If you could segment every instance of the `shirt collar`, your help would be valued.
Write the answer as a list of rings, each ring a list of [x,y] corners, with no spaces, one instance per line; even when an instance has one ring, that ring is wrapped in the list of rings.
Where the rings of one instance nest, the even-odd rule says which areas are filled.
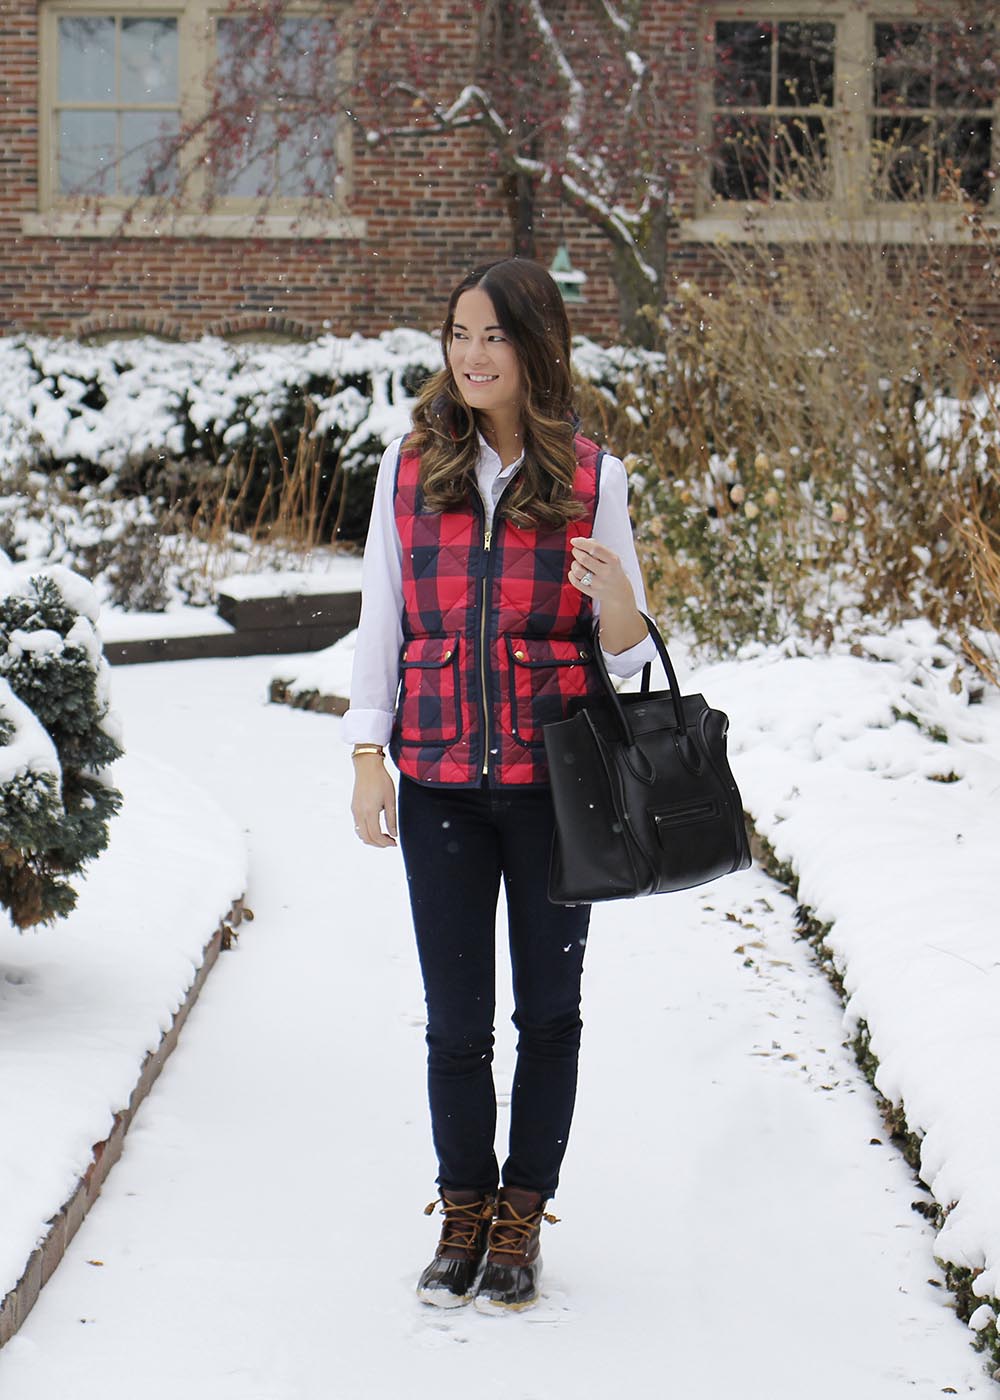
[[[501,479],[510,477],[523,461],[523,452],[515,461],[505,468],[501,468],[499,456],[477,428],[477,434],[480,450],[480,460],[482,464],[491,468],[498,468],[497,475]]]

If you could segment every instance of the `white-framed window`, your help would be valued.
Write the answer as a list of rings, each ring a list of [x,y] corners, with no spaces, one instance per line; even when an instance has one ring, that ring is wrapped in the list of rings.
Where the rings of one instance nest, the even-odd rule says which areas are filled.
[[[51,109],[53,196],[62,197],[155,194],[169,189],[174,172],[170,153],[180,126],[179,47],[177,14],[59,14],[55,18],[55,78]]]
[[[705,26],[700,138],[703,157],[696,214],[683,231],[691,238],[746,232],[748,216],[778,237],[806,236],[808,219],[836,213],[852,231],[907,236],[918,218],[935,220],[935,232],[944,236],[965,236],[954,214],[957,192],[992,216],[1000,216],[996,171],[1000,157],[1000,22],[967,24],[940,2],[932,9],[916,0],[897,0],[896,5],[856,0],[801,0],[795,5],[762,0],[755,5],[715,0]],[[797,225],[789,210],[795,201]]]
[[[835,96],[836,25],[828,20],[814,20],[717,18],[714,27],[711,190],[716,200],[759,200],[771,203],[793,192],[808,198],[819,198],[828,192],[830,122]]]
[[[81,211],[85,211],[87,234],[114,230],[132,236],[197,232],[221,236],[363,236],[363,221],[348,217],[345,201],[350,192],[351,140],[348,119],[317,115],[316,96],[331,98],[347,79],[346,48],[338,43],[339,12],[306,2],[272,28],[249,24],[247,15],[219,0],[44,0],[40,11],[39,212],[22,221],[28,233],[80,231]],[[209,136],[201,122],[214,90],[223,95]],[[240,74],[232,105],[225,101],[229,73]],[[180,132],[193,132],[191,139],[178,144]]]
[[[1000,69],[999,35],[980,25],[957,25],[928,20],[910,21],[875,19],[872,24],[872,65],[869,86],[871,138],[874,163],[885,175],[877,184],[877,197],[894,201],[934,201],[947,192],[949,180],[955,182],[976,204],[990,204],[994,183],[990,173],[1000,155],[1000,127],[996,123],[997,76]]]
[[[241,72],[242,87],[253,98],[246,111],[233,113],[243,128],[220,154],[229,156],[216,165],[217,194],[234,199],[254,199],[267,189],[280,198],[293,200],[327,193],[322,183],[343,154],[339,129],[318,116],[316,100],[334,102],[343,69],[329,59],[337,53],[336,22],[327,15],[284,16],[262,45],[248,45],[246,18],[236,14],[214,16],[214,37],[221,84],[225,87],[229,73]]]

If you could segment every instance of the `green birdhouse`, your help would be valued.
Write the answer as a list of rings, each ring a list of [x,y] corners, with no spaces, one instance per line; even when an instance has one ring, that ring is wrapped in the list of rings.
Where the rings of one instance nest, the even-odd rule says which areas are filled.
[[[565,244],[560,244],[549,268],[550,275],[558,286],[565,303],[583,303],[585,299],[582,288],[587,279],[586,274],[574,268],[571,261],[568,249]]]

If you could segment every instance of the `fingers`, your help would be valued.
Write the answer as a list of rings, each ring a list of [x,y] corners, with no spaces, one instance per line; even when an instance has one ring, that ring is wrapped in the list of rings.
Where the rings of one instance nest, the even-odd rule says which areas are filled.
[[[569,573],[569,581],[580,591],[592,597],[599,597],[610,587],[615,587],[622,572],[619,557],[607,547],[585,537],[575,537],[570,541],[573,548],[573,561]]]
[[[395,793],[392,789],[387,797],[385,809],[385,823],[390,839],[389,844],[394,844],[398,838]]]
[[[395,793],[391,778],[383,770],[380,776],[381,782],[373,786],[369,781],[357,784],[351,809],[354,821],[356,836],[366,845],[383,848],[396,845],[397,830],[395,800]],[[385,830],[382,826],[382,816],[385,812]]]
[[[360,820],[356,821],[355,830],[358,837],[363,843],[370,846],[383,848],[396,845],[395,837],[382,830],[379,819],[380,812],[373,815],[360,814]]]

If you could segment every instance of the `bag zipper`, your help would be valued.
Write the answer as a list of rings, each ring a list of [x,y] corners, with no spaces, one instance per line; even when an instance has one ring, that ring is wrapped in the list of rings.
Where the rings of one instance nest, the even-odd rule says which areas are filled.
[[[694,801],[652,814],[657,827],[679,825],[704,819],[709,819],[719,815],[719,803],[711,798]]]

